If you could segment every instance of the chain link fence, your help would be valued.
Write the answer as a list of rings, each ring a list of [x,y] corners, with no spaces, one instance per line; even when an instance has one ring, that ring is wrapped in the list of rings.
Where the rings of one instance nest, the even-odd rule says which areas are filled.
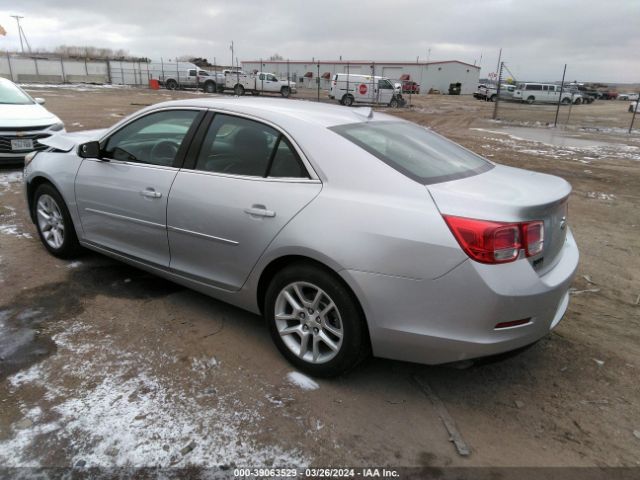
[[[474,95],[477,99],[494,102],[493,119],[508,123],[525,126],[553,126],[604,132],[631,132],[634,126],[640,88],[638,85],[623,88],[601,84],[583,84],[566,80],[566,69],[559,69],[557,77],[563,80],[556,82],[547,82],[515,78],[510,72],[506,63],[501,62],[496,82],[479,87]]]

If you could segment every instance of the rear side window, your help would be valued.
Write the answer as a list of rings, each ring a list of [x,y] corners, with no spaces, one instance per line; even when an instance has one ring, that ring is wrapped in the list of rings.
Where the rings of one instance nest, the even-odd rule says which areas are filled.
[[[329,128],[408,177],[423,184],[430,184],[462,178],[478,174],[491,169],[493,165],[481,157],[453,142],[421,126],[406,122],[365,122],[337,126]]]
[[[196,165],[197,170],[237,175],[260,177],[308,177],[306,170],[295,151],[287,140],[275,129],[259,122],[239,117],[222,114],[217,114],[210,126],[203,142]]]

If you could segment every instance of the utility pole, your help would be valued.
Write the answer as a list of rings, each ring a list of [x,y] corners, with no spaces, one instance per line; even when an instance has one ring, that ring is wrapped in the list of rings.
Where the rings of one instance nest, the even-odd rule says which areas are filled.
[[[231,66],[233,69],[234,61],[234,43],[232,39],[230,48],[231,50]]]
[[[561,85],[560,90],[556,111],[554,123],[554,127],[557,127],[557,124],[560,107],[562,101],[562,97],[564,89],[564,84],[567,65],[565,63],[564,67]]]
[[[11,17],[16,19],[18,30],[21,48],[21,52],[24,53],[24,48],[23,39],[26,44],[28,48],[29,53],[31,53],[31,49],[30,45],[22,28],[20,24],[20,19],[21,19],[25,18],[23,16],[13,15]]]

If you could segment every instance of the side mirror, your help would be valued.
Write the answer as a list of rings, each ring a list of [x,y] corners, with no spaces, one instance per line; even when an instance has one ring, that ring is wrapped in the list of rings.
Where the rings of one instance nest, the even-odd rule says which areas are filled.
[[[78,149],[78,155],[83,158],[94,158],[101,159],[100,152],[100,143],[97,141],[91,141],[80,145]]]
[[[39,97],[34,98],[34,99],[36,103],[41,105],[45,104],[46,100],[45,99],[40,97]]]

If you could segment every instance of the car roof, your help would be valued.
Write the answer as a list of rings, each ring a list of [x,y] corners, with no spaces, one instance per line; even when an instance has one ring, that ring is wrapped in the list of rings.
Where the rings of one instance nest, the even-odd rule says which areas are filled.
[[[324,127],[361,122],[368,120],[387,120],[394,119],[401,122],[401,119],[382,114],[376,113],[373,118],[368,116],[371,110],[367,108],[355,108],[316,102],[300,100],[269,98],[233,97],[225,97],[203,98],[171,101],[155,104],[148,109],[151,110],[169,107],[192,107],[207,108],[252,116],[280,125],[285,128],[293,124],[306,123]]]

